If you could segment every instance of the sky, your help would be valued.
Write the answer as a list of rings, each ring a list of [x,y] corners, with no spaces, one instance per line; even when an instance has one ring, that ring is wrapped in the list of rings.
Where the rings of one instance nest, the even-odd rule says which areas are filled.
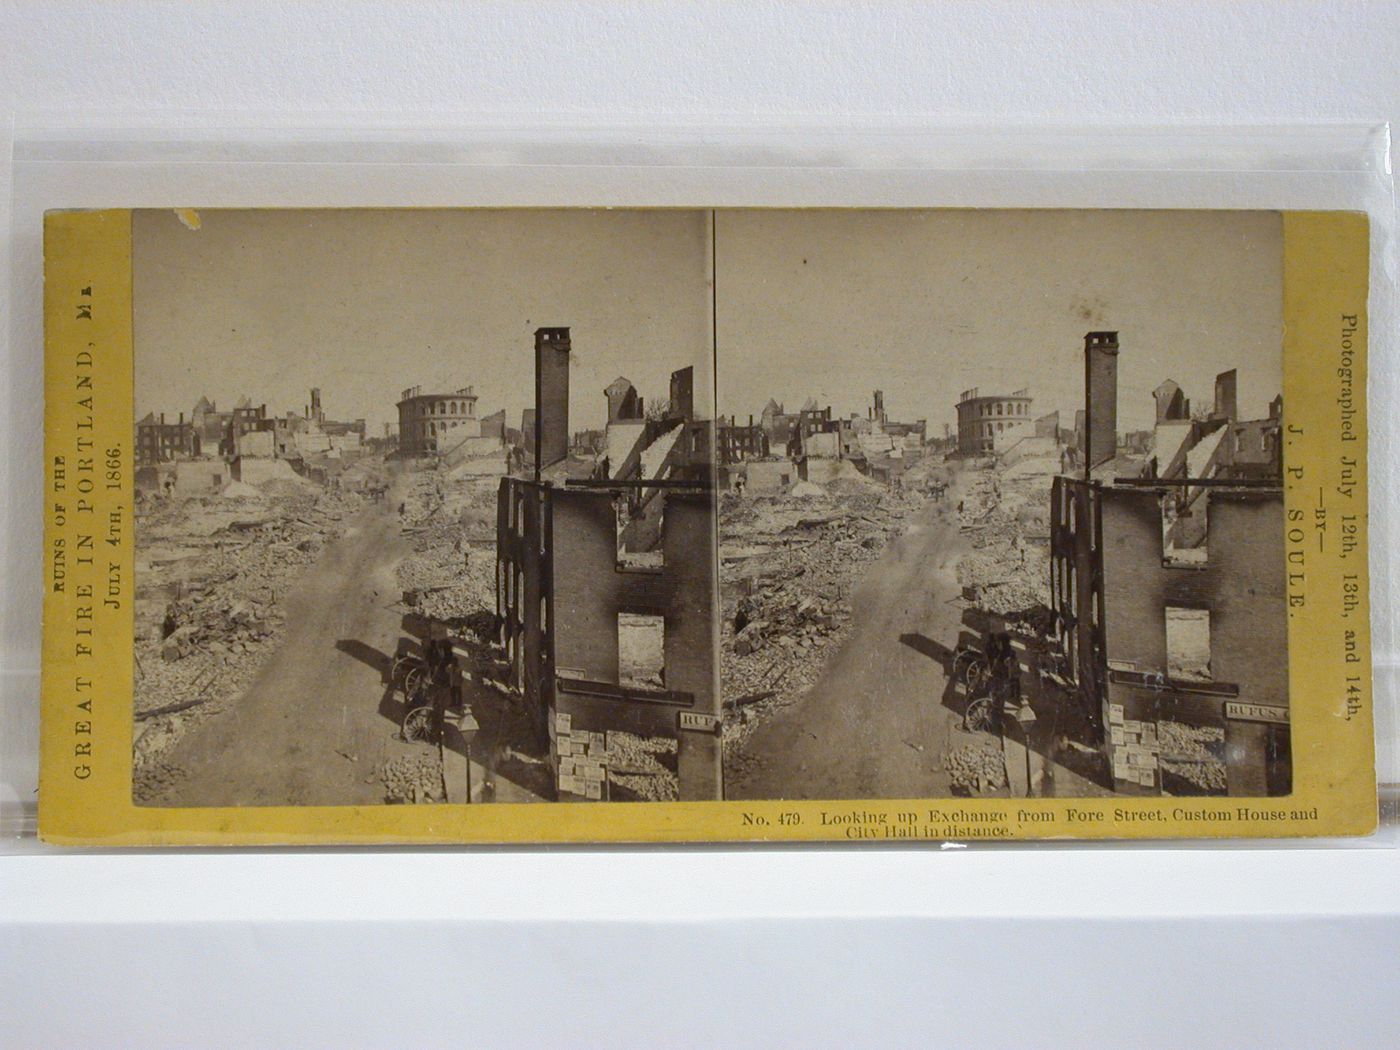
[[[713,405],[709,216],[702,210],[204,210],[183,220],[172,210],[138,211],[132,220],[137,419],[153,409],[172,419],[205,395],[227,410],[244,394],[273,414],[303,410],[312,386],[320,386],[328,419],[367,419],[372,436],[397,419],[395,404],[407,387],[449,391],[473,385],[480,416],[505,408],[511,425],[519,426],[522,409],[533,406],[533,330],[564,325],[572,329],[571,430],[606,424],[604,386],[624,374],[646,400],[667,398],[671,371],[694,365],[697,405]]]
[[[1272,212],[1017,211],[1007,210],[880,211],[870,210],[720,211],[716,218],[717,383],[721,415],[757,415],[770,395],[795,410],[809,395],[838,414],[866,413],[873,389],[883,389],[890,420],[928,419],[931,435],[956,422],[955,405],[962,391],[975,387],[984,395],[1029,388],[1037,415],[1058,409],[1067,427],[1084,399],[1083,342],[1087,330],[1119,331],[1119,431],[1151,428],[1156,417],[1151,391],[1170,376],[1198,406],[1212,402],[1215,374],[1235,366],[1239,373],[1239,409],[1244,418],[1262,417],[1282,383],[1282,217]]]
[[[317,385],[329,419],[366,418],[374,435],[396,419],[395,403],[407,387],[449,391],[472,384],[480,416],[505,408],[513,426],[533,403],[533,331],[542,325],[572,328],[571,430],[604,425],[603,387],[624,374],[648,401],[667,396],[670,371],[695,365],[697,406],[712,407],[711,360],[716,360],[719,413],[756,416],[770,395],[795,410],[809,396],[841,415],[867,412],[872,389],[883,389],[889,418],[954,424],[958,394],[975,386],[983,395],[1030,388],[1036,415],[1059,409],[1067,426],[1083,401],[1082,337],[1089,329],[1119,331],[1119,430],[1149,429],[1154,419],[1151,390],[1174,378],[1198,406],[1210,402],[1216,372],[1238,368],[1240,414],[1258,417],[1281,388],[1282,225],[1275,212],[917,210],[722,210],[714,214],[715,287],[711,299],[711,214],[703,210],[207,210],[183,217],[168,209],[136,212],[133,227],[137,413],[189,411],[202,394],[226,409],[244,394],[274,414],[301,410]]]

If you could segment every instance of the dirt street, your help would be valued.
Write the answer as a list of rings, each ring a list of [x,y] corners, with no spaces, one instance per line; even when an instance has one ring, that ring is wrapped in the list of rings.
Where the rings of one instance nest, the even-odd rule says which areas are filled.
[[[743,744],[743,772],[727,781],[726,795],[738,799],[836,799],[937,797],[949,795],[948,775],[941,767],[943,754],[959,717],[942,704],[949,680],[939,656],[957,642],[963,609],[955,574],[959,558],[969,549],[956,524],[956,494],[940,503],[930,503],[912,515],[908,532],[890,542],[880,559],[869,567],[852,596],[853,633],[804,697],[759,727]]]
[[[383,788],[374,773],[376,765],[396,750],[397,722],[379,711],[386,693],[385,670],[399,639],[402,615],[393,569],[409,550],[395,515],[398,499],[368,504],[286,597],[287,633],[281,645],[243,696],[226,710],[204,722],[173,747],[166,758],[186,773],[157,804],[181,806],[377,804],[383,801]]]

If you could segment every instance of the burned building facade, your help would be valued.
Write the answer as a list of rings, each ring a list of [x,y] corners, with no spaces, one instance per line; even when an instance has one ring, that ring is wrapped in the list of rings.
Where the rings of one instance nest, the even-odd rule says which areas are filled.
[[[719,463],[724,467],[751,459],[761,459],[771,454],[767,433],[751,414],[746,425],[731,415],[727,422],[722,420],[717,428],[716,451]]]
[[[299,473],[307,457],[328,454],[335,456],[359,452],[367,431],[366,420],[337,421],[326,418],[318,388],[313,388],[303,413],[289,412],[282,416],[269,415],[266,403],[254,404],[248,396],[241,397],[231,410],[221,411],[210,398],[201,395],[187,421],[183,412],[174,424],[163,414],[150,413],[136,425],[137,467],[150,468],[175,461],[220,459],[233,466],[233,476],[241,477],[240,460],[287,459]],[[137,484],[147,490],[157,487],[159,472],[147,471],[138,476]]]
[[[921,454],[926,443],[927,420],[904,423],[888,420],[882,391],[876,390],[865,416],[853,412],[849,418],[835,416],[831,406],[821,407],[810,397],[796,414],[786,414],[778,403],[770,399],[757,423],[751,415],[747,425],[741,424],[732,416],[717,429],[717,449],[726,487],[742,479],[755,491],[786,486],[795,480],[830,481],[840,475],[843,463],[850,463],[861,473],[886,481],[900,473],[908,460]]]
[[[142,467],[200,455],[203,447],[202,437],[198,428],[181,414],[176,422],[167,422],[164,412],[158,416],[152,411],[136,423],[136,466]]]
[[[566,477],[570,437],[568,418],[570,330],[544,327],[536,332],[536,394],[533,477],[501,479],[497,507],[497,613],[514,686],[520,691],[541,741],[548,741],[559,801],[631,800],[641,798],[715,799],[721,797],[720,716],[717,657],[718,588],[713,486],[713,431],[708,421],[694,419],[690,368],[673,374],[668,409],[656,419],[640,419],[641,403],[630,383],[613,383],[605,393],[609,408],[608,453],[589,477]],[[670,782],[675,788],[650,793],[638,784]]]
[[[1283,495],[1280,457],[1243,475],[1235,469],[1229,436],[1241,426],[1233,418],[1234,373],[1223,373],[1217,384],[1217,411],[1207,420],[1190,420],[1188,403],[1174,383],[1165,383],[1154,393],[1158,411],[1155,457],[1135,469],[1119,453],[1117,437],[1117,332],[1091,332],[1085,343],[1087,408],[1083,473],[1056,477],[1051,496],[1051,592],[1060,642],[1098,744],[1105,753],[1116,790],[1129,793],[1202,793],[1178,772],[1185,763],[1218,761],[1226,775],[1213,792],[1244,796],[1277,796],[1291,792]],[[1208,730],[1222,741],[1221,754],[1179,753],[1179,728]],[[1281,418],[1281,402],[1270,415]]]

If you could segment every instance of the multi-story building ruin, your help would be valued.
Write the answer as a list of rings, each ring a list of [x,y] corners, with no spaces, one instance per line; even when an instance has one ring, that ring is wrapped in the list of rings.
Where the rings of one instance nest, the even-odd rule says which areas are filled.
[[[503,478],[498,492],[497,611],[514,684],[521,693],[541,741],[548,741],[560,801],[615,800],[642,797],[636,783],[669,780],[681,800],[721,798],[717,561],[711,423],[695,418],[689,368],[673,373],[666,413],[646,420],[631,384],[614,383],[604,392],[610,409],[605,454],[589,477],[567,477],[570,330],[543,327],[536,332],[536,405],[529,429],[533,440],[534,476]]]
[[[192,422],[186,420],[183,411],[176,422],[167,422],[165,414],[151,412],[136,423],[136,466],[142,467],[200,455],[202,448],[201,434]]]
[[[1087,409],[1083,424],[1085,450],[1081,474],[1056,477],[1051,494],[1051,591],[1058,632],[1076,686],[1118,791],[1144,793],[1189,790],[1189,785],[1167,782],[1166,764],[1203,760],[1200,755],[1173,754],[1162,729],[1165,724],[1216,729],[1223,735],[1224,790],[1235,796],[1287,795],[1291,784],[1282,464],[1277,436],[1282,404],[1276,399],[1266,420],[1241,422],[1235,418],[1234,371],[1217,377],[1215,410],[1205,419],[1191,419],[1189,403],[1175,383],[1168,381],[1155,391],[1158,418],[1148,462],[1120,454],[1117,426],[1117,332],[1089,332],[1085,342]]]

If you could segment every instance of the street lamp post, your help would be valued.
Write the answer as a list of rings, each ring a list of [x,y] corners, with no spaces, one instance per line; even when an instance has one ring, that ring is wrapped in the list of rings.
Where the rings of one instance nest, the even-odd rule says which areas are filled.
[[[1023,698],[1021,704],[1016,713],[1016,718],[1022,729],[1027,783],[1027,789],[1026,798],[1034,795],[1030,756],[1031,752],[1030,739],[1030,729],[1037,719],[1036,715],[1029,702]]]

